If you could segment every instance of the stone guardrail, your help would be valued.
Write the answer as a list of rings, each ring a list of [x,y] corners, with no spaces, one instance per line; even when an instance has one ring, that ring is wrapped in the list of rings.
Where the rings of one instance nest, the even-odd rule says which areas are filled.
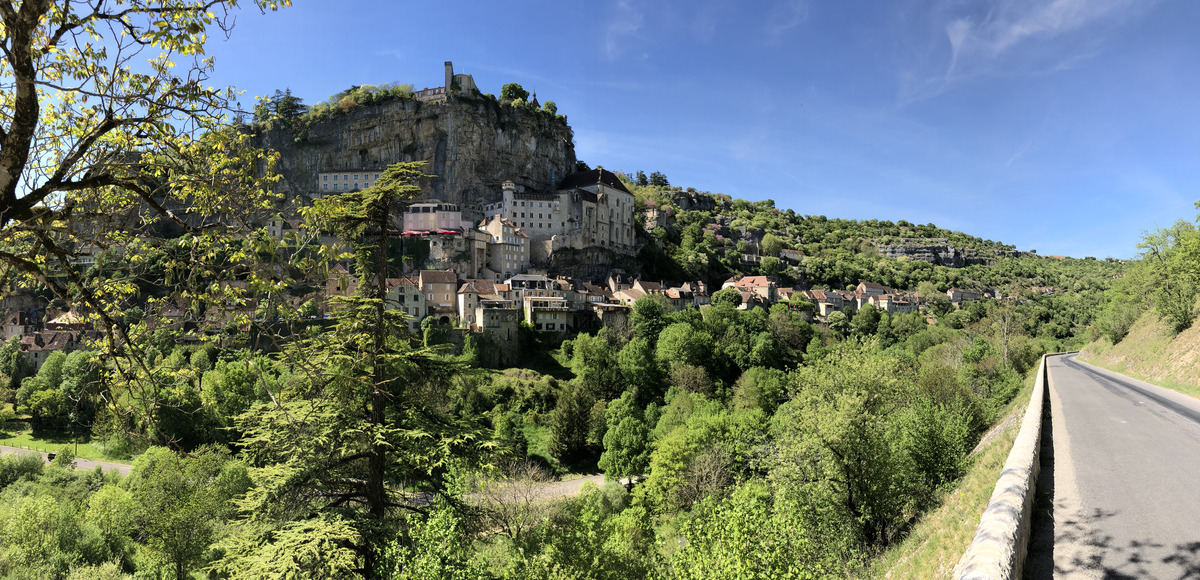
[[[972,543],[954,569],[955,580],[1012,580],[1021,578],[1030,533],[1035,487],[1040,468],[1040,454],[1043,408],[1047,378],[1046,361],[1048,357],[1071,353],[1052,353],[1043,356],[1037,372],[1034,389],[1017,437],[981,519]]]

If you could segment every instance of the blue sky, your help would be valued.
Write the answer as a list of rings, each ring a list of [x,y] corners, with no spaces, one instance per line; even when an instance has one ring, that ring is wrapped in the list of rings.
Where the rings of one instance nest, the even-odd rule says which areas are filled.
[[[498,94],[503,83],[517,82],[557,105],[573,127],[579,159],[614,170],[662,171],[674,184],[756,200],[768,198],[801,214],[935,224],[1042,254],[1132,258],[1142,231],[1196,218],[1200,179],[1200,3],[1187,0],[1018,0],[991,2],[947,0],[737,2],[605,0],[438,2],[295,0],[297,5],[277,13],[242,12],[230,39],[213,38],[207,50],[216,60],[215,82],[246,90],[247,99],[287,87],[311,105],[355,84],[412,83],[417,89],[443,85],[442,61],[453,60],[456,72],[471,74],[482,91]]]

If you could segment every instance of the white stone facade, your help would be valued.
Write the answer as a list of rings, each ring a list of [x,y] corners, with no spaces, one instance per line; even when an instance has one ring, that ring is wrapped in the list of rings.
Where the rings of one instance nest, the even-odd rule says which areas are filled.
[[[511,181],[503,182],[501,200],[483,206],[485,215],[505,218],[526,234],[538,251],[535,260],[544,260],[554,250],[565,248],[604,247],[623,254],[634,254],[636,240],[634,228],[634,197],[621,183],[615,175],[602,169],[572,175],[565,180],[558,191],[551,193],[522,191]]]
[[[316,190],[322,194],[360,190],[377,184],[382,174],[382,170],[349,170],[345,171],[334,171],[317,173],[317,181]]]

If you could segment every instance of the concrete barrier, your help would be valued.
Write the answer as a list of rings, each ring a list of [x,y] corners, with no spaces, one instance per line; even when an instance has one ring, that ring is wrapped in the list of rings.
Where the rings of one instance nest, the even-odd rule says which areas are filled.
[[[1021,578],[1030,532],[1035,487],[1040,467],[1040,454],[1043,408],[1047,378],[1046,361],[1048,357],[1068,353],[1054,353],[1043,356],[1038,369],[1033,392],[1027,409],[1022,419],[1020,430],[992,495],[981,519],[972,543],[955,568],[953,577],[960,580],[1013,580]]]

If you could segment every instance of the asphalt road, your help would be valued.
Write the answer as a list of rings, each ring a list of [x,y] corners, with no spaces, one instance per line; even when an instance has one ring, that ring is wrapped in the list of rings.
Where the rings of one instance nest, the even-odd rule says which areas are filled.
[[[1048,358],[1052,449],[1043,448],[1043,478],[1052,490],[1053,502],[1034,529],[1026,578],[1200,579],[1200,401],[1195,399],[1074,360],[1074,356]],[[1045,473],[1048,460],[1053,472]]]
[[[96,461],[85,459],[75,458],[75,469],[88,471],[92,470],[99,465],[104,472],[116,471],[123,476],[128,476],[132,466],[125,464]],[[0,446],[0,454],[6,455],[13,454],[39,454],[45,461],[48,454],[41,452],[5,446]]]

